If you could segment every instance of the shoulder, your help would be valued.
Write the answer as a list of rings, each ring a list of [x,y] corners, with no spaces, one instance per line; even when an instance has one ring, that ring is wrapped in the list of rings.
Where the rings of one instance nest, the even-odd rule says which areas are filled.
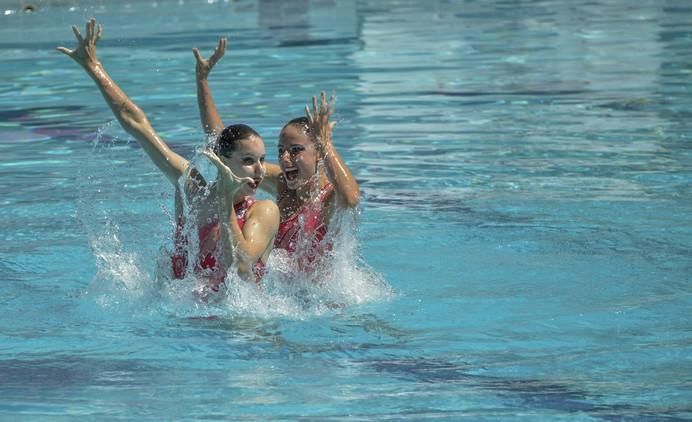
[[[320,195],[325,196],[325,197],[333,194],[335,190],[333,185],[331,182],[327,181],[321,188],[320,193]]]
[[[251,208],[257,210],[268,210],[266,211],[274,210],[278,211],[278,207],[274,201],[272,200],[266,199],[262,199],[264,200],[256,200],[252,206]]]
[[[336,195],[335,192],[334,187],[331,183],[327,181],[321,188],[318,196],[318,200],[325,206],[329,206],[333,205],[336,199]]]
[[[277,205],[274,201],[270,200],[257,200],[250,208],[248,218],[257,219],[277,227],[279,222],[279,209]]]
[[[282,177],[282,172],[280,166],[277,164],[270,163],[266,162],[265,165],[266,173],[265,177],[269,177],[274,179],[278,179]]]

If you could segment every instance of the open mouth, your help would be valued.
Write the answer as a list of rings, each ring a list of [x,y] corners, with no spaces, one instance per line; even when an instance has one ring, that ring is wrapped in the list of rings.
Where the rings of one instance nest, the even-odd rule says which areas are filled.
[[[252,180],[254,181],[247,184],[254,190],[256,190],[259,186],[261,183],[263,179],[261,178],[256,178]]]
[[[289,181],[295,181],[297,178],[299,173],[298,169],[294,168],[289,168],[291,169],[284,169],[284,174],[288,182]]]

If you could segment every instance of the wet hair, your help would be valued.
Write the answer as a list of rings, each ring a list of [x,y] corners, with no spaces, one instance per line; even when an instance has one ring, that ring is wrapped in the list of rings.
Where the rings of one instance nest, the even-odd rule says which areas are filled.
[[[289,126],[295,126],[301,129],[306,133],[310,133],[310,122],[307,117],[303,116],[302,117],[298,117],[291,120],[284,125],[284,129],[285,128]]]
[[[239,141],[248,139],[254,136],[260,138],[262,137],[257,132],[249,126],[244,124],[235,124],[225,127],[217,139],[217,141],[214,146],[214,150],[218,155],[229,156],[236,148]]]

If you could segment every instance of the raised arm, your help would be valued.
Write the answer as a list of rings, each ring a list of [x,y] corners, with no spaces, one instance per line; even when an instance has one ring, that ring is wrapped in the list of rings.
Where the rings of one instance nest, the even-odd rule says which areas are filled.
[[[225,126],[218,112],[208,81],[209,74],[218,61],[222,58],[225,53],[227,46],[227,38],[221,38],[216,48],[212,54],[208,59],[204,59],[198,49],[194,47],[193,51],[196,61],[196,78],[198,107],[202,126],[207,136],[216,136],[221,133]],[[263,181],[259,187],[274,196],[277,196],[277,185],[281,170],[277,164],[265,163],[267,172]]]
[[[354,208],[359,204],[360,196],[358,183],[334,147],[332,140],[332,130],[336,123],[329,120],[334,107],[334,96],[327,103],[325,93],[321,91],[319,106],[316,98],[312,97],[312,113],[306,105],[306,115],[310,122],[310,136],[322,156],[328,179],[333,185],[336,198],[334,205],[338,208]]]
[[[208,59],[204,59],[197,48],[192,49],[196,60],[196,73],[197,95],[198,105],[202,126],[208,136],[216,136],[224,129],[224,125],[218,113],[208,82],[208,76],[214,66],[223,56],[227,46],[227,42],[226,38],[221,38],[214,52]]]
[[[102,24],[97,26],[93,18],[86,23],[86,37],[82,37],[82,35],[76,26],[71,26],[78,43],[77,47],[73,50],[58,46],[57,50],[67,55],[80,65],[94,81],[101,92],[106,102],[121,125],[128,133],[132,135],[149,156],[155,164],[176,187],[178,180],[188,167],[188,161],[170,149],[154,130],[146,116],[142,111],[120,88],[110,77],[96,55],[96,44],[101,37],[103,30]]]

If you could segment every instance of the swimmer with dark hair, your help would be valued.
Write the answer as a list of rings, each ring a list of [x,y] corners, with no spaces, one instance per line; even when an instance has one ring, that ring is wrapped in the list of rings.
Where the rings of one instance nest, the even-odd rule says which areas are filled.
[[[173,276],[182,279],[190,268],[204,280],[202,292],[218,291],[223,284],[229,268],[236,266],[239,275],[246,280],[259,281],[263,274],[265,263],[273,246],[279,223],[279,209],[271,200],[255,200],[254,194],[266,177],[264,142],[260,135],[247,125],[237,124],[223,128],[210,149],[202,152],[218,169],[217,179],[208,181],[184,158],[173,151],[153,128],[145,114],[111,78],[96,55],[96,45],[102,35],[103,27],[90,18],[86,25],[86,37],[75,26],[71,26],[79,45],[73,50],[63,47],[56,48],[71,58],[84,69],[96,84],[106,102],[121,125],[138,143],[175,188],[176,222],[175,251],[171,259]],[[187,223],[197,229],[199,245],[195,249],[196,255],[189,263],[188,256],[189,240],[184,228]],[[190,204],[191,212],[184,213],[184,203]]]
[[[278,165],[266,163],[267,174],[259,188],[275,195],[280,212],[280,223],[274,247],[285,250],[298,260],[299,268],[308,271],[313,267],[314,260],[323,255],[330,245],[323,242],[331,219],[337,211],[351,209],[358,206],[360,198],[359,186],[348,167],[338,153],[332,141],[332,133],[335,123],[330,119],[334,109],[334,96],[328,102],[323,91],[319,99],[312,97],[312,108],[305,106],[305,115],[291,120],[280,131],[278,146]],[[213,136],[221,131],[223,124],[216,107],[208,82],[209,73],[225,53],[227,42],[223,37],[209,59],[204,59],[197,48],[193,49],[196,62],[197,96],[202,125],[207,134]]]

